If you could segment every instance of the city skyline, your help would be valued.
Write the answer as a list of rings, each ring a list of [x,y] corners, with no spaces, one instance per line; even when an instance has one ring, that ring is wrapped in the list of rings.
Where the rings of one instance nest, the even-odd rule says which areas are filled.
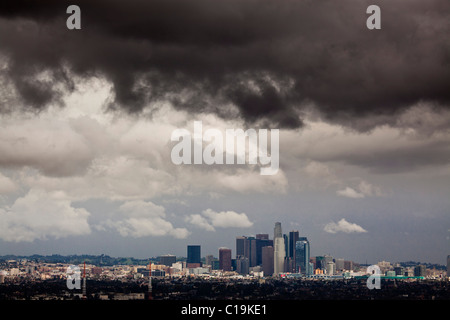
[[[347,262],[365,265],[382,263],[386,262],[386,259],[380,259],[376,262],[360,261],[354,261],[342,256],[335,256],[329,253],[321,253],[311,254],[311,250],[309,241],[307,237],[300,236],[299,230],[292,230],[287,233],[282,233],[282,227],[280,222],[276,222],[273,235],[273,239],[270,239],[269,233],[261,233],[254,235],[241,235],[234,238],[234,247],[221,246],[216,248],[216,252],[208,251],[202,254],[202,247],[205,244],[194,244],[184,243],[184,249],[180,248],[163,254],[142,256],[138,257],[131,256],[115,257],[121,259],[127,258],[144,260],[149,259],[156,259],[162,264],[169,266],[177,261],[177,259],[185,259],[188,268],[194,268],[201,267],[204,259],[207,265],[211,265],[210,259],[214,259],[217,263],[217,268],[226,271],[231,271],[231,260],[237,261],[241,257],[245,257],[249,260],[247,268],[258,266],[263,266],[265,259],[267,265],[267,258],[263,255],[271,254],[271,267],[274,271],[274,240],[276,235],[283,240],[285,255],[282,255],[282,265],[276,273],[293,273],[312,274],[311,270],[306,272],[299,269],[300,264],[304,269],[306,261],[310,262],[318,258],[323,258],[332,259],[336,264]],[[449,266],[450,255],[445,256],[445,263],[439,263],[427,261],[416,261],[418,263],[445,265]],[[401,263],[415,260],[414,259],[404,260],[395,259],[390,262],[397,263]],[[25,257],[41,256],[38,254],[25,255]],[[227,260],[225,270],[223,267],[223,259]],[[304,253],[300,253],[302,257],[298,256],[300,247]],[[184,250],[186,254],[174,254]],[[16,256],[20,257],[21,255],[10,254],[5,256]],[[60,256],[73,256],[73,254],[63,255]],[[268,250],[264,254],[265,249],[270,249],[270,254]],[[80,255],[90,255],[85,252]],[[102,253],[99,255],[103,256],[106,254]],[[277,274],[272,271],[270,274]]]
[[[63,0],[5,1],[0,2],[0,255],[63,254],[106,254],[112,256],[186,255],[185,243],[202,245],[202,255],[217,254],[220,247],[234,248],[235,236],[273,233],[275,221],[283,225],[283,234],[299,229],[299,237],[308,237],[312,256],[325,254],[371,264],[381,261],[422,261],[443,264],[450,251],[450,83],[448,35],[450,31],[449,0],[418,1],[352,0],[315,2],[298,0],[275,1],[264,0],[161,0],[99,1],[78,0],[80,28],[69,28],[68,20],[76,19],[66,9],[75,3]],[[368,29],[368,5],[379,5],[381,12],[381,29]],[[222,141],[228,131],[247,133],[249,141],[228,149],[230,141]],[[273,159],[273,175],[261,174]],[[276,240],[273,250],[280,254],[281,240]],[[194,129],[201,124],[202,136]]]

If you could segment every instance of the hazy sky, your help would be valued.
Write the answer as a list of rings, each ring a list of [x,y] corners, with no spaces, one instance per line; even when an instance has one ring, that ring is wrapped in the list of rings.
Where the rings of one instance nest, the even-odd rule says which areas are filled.
[[[449,0],[331,1],[208,0],[108,1],[5,1],[0,3],[0,254],[107,254],[113,256],[149,257],[169,253],[186,256],[186,244],[202,244],[202,255],[218,253],[218,247],[229,246],[235,256],[235,236],[268,233],[272,239],[275,221],[281,222],[284,234],[296,229],[311,242],[311,255],[330,255],[363,263],[415,260],[444,264],[450,251],[450,15]],[[171,132],[182,127],[193,132],[193,121],[202,121],[204,128],[280,129],[280,169],[276,175],[260,176],[259,165],[174,165],[171,160]],[[366,29],[366,8],[372,3],[381,7],[381,30]],[[67,5],[76,3],[81,9],[81,30],[67,30]]]

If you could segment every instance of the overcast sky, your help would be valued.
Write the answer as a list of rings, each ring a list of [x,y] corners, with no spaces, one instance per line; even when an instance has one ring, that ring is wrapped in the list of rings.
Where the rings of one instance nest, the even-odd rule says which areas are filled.
[[[450,29],[450,2],[446,0],[371,1],[247,0],[58,1],[5,1],[0,6],[0,254],[107,254],[113,256],[149,257],[169,253],[186,256],[186,244],[202,244],[202,255],[218,253],[218,247],[230,247],[235,255],[235,236],[268,233],[272,239],[274,222],[281,221],[284,234],[296,229],[310,240],[312,255],[330,255],[363,263],[411,260],[444,264],[450,251]],[[194,121],[202,121],[204,127],[224,131],[230,128],[280,129],[280,168],[276,175],[261,175],[257,165],[174,165],[171,160],[171,133],[182,127],[192,132]],[[366,29],[366,8],[373,3],[381,7],[381,30]],[[81,9],[81,30],[67,30],[67,5],[76,3]]]

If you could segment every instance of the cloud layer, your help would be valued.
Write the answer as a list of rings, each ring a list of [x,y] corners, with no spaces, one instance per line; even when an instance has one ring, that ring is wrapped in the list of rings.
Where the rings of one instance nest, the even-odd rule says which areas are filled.
[[[117,230],[121,236],[126,237],[130,236],[135,238],[151,236],[164,236],[169,235],[179,239],[185,238],[191,233],[185,228],[175,228],[172,223],[166,220],[166,215],[164,207],[156,205],[152,202],[138,201],[129,201],[121,205],[119,209],[123,216],[117,219],[108,219],[98,227],[101,229],[105,226]]]
[[[72,236],[80,236],[90,234],[91,230],[88,220],[90,213],[83,208],[75,208],[63,192],[54,192],[48,193],[42,190],[32,189],[24,196],[16,199],[12,206],[4,208],[0,208],[0,239],[15,242],[31,242],[37,239],[43,240],[50,239],[57,239]]]
[[[195,113],[211,112],[227,119],[239,117],[250,123],[264,123],[269,125],[290,128],[303,126],[302,112],[312,105],[326,120],[366,131],[380,124],[394,124],[397,116],[412,105],[422,101],[435,103],[438,108],[447,110],[450,103],[448,65],[450,61],[450,49],[447,41],[450,28],[450,5],[447,0],[411,1],[322,1],[311,6],[311,1],[229,0],[208,1],[204,0],[132,0],[124,4],[119,1],[78,1],[82,14],[82,30],[67,30],[65,9],[71,2],[48,0],[37,3],[27,0],[1,2],[0,8],[0,35],[5,62],[2,72],[26,108],[40,109],[51,103],[62,103],[63,92],[73,90],[72,72],[82,77],[101,76],[111,82],[114,95],[109,108],[135,113],[148,107],[157,108],[160,101],[167,101],[177,108]],[[371,31],[366,28],[366,8],[371,4],[378,4],[382,9],[382,31]],[[8,105],[2,105],[0,110],[9,111]]]

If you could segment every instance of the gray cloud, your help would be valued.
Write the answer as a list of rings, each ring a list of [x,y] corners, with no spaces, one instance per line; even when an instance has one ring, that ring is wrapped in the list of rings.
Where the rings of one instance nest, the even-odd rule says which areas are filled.
[[[65,28],[67,2],[53,0],[39,1],[20,0],[3,2],[0,6],[0,36],[2,40],[1,52],[8,58],[6,72],[22,102],[29,108],[39,110],[51,103],[61,103],[61,93],[74,89],[70,73],[85,76],[96,74],[111,80],[115,99],[109,107],[137,114],[149,104],[154,108],[159,100],[170,101],[175,107],[193,112],[213,112],[225,118],[236,117],[228,105],[234,105],[247,123],[293,128],[302,126],[301,112],[305,105],[314,105],[324,119],[365,131],[384,123],[399,125],[396,119],[406,108],[420,101],[433,101],[440,109],[450,106],[449,82],[450,48],[448,44],[450,5],[447,0],[415,1],[287,1],[277,2],[262,0],[240,1],[173,0],[139,1],[76,1],[82,10],[82,30],[70,31]],[[368,4],[378,4],[382,9],[382,30],[370,31],[365,27]],[[38,79],[38,74],[47,70],[48,79]],[[2,105],[1,110],[7,110],[9,106]]]

